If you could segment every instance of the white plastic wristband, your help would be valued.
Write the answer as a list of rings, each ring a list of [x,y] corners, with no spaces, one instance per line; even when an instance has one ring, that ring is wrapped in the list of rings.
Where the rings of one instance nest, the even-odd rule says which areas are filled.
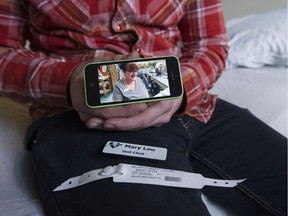
[[[172,187],[189,188],[200,189],[206,186],[229,187],[234,187],[238,184],[244,181],[246,179],[236,180],[225,180],[206,178],[200,174],[174,170],[152,167],[138,165],[124,164],[120,164],[115,166],[109,166],[102,169],[98,169],[87,172],[82,175],[68,179],[59,186],[52,191],[59,191],[77,187],[90,182],[110,177],[113,177],[113,181],[119,183],[131,183],[146,184],[168,186]]]

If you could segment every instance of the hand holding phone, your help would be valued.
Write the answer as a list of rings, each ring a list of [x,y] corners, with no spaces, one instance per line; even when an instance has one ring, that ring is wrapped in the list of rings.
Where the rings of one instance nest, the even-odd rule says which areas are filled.
[[[116,117],[125,117],[134,115],[144,110],[148,106],[145,104],[136,104],[132,106],[122,107],[120,106],[115,109],[111,109],[114,107],[107,108],[93,109],[87,106],[85,100],[84,79],[84,75],[83,71],[85,66],[88,62],[79,65],[75,69],[71,75],[69,82],[69,89],[71,98],[72,106],[79,114],[81,120],[85,122],[89,119],[93,117],[97,117],[101,119],[106,119]],[[111,61],[117,59],[122,59],[137,58],[139,53],[134,52],[128,55],[120,55],[108,57],[100,57],[93,60],[93,62],[97,61],[101,62],[102,61]]]
[[[148,107],[142,111],[135,115],[127,117],[119,118],[114,118],[108,119],[102,122],[101,125],[98,125],[97,129],[113,130],[128,131],[138,130],[150,127],[158,127],[169,122],[171,118],[180,107],[182,101],[182,97],[172,100],[163,100],[151,103],[147,103]],[[88,121],[93,122],[93,118]],[[132,106],[131,104],[127,106]],[[118,107],[113,107],[116,108]]]
[[[181,98],[174,100],[161,100],[157,102],[149,103],[140,103],[134,104],[134,103],[123,106],[109,106],[95,109],[88,107],[85,103],[83,82],[84,78],[83,73],[84,63],[76,69],[71,77],[70,84],[70,92],[74,109],[79,113],[80,117],[86,124],[88,128],[93,128],[109,130],[135,130],[148,127],[154,126],[158,126],[165,123],[170,120],[171,116],[177,111],[180,106],[181,102]]]
[[[153,102],[162,100],[175,99],[181,97],[183,93],[183,89],[179,64],[179,62],[177,58],[173,56],[166,56],[164,57],[137,59],[133,59],[117,61],[91,63],[86,65],[84,71],[85,85],[85,98],[87,106],[91,108],[99,108],[131,104],[136,103],[142,103]]]

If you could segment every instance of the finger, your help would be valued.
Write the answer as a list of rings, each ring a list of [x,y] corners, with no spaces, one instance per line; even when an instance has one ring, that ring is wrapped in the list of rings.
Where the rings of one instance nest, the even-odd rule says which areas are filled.
[[[85,122],[92,117],[91,114],[89,114],[85,112],[78,112],[79,118],[80,116],[81,121]]]
[[[87,128],[94,129],[101,129],[104,121],[103,119],[95,117],[88,119],[85,123]]]
[[[153,127],[160,127],[164,124],[158,124]]]
[[[124,118],[136,115],[142,112],[146,109],[147,109],[147,104],[145,103],[141,103],[137,104],[134,104],[122,106],[118,106],[105,108],[95,109],[90,112],[95,115],[104,119],[117,118]]]
[[[92,115],[87,113],[81,112],[78,113],[81,120],[81,121],[85,122],[86,127],[92,129],[97,129],[102,128],[102,123],[103,125],[104,120],[98,117],[96,117],[90,116]]]
[[[169,114],[170,106],[163,106],[166,104],[162,103],[158,103],[160,104],[150,106],[145,110],[137,115],[125,118],[114,118],[106,120],[103,124],[103,128],[113,130],[137,130],[149,127],[163,124],[168,122],[172,116],[173,115]]]
[[[122,117],[128,117],[128,116],[137,114],[141,112],[147,108],[147,105],[145,104],[132,104],[134,105],[124,106],[114,107],[103,109],[102,108],[102,112],[106,113],[109,117],[107,119],[111,118],[111,114],[109,114],[110,112],[118,117],[120,115],[119,114],[124,116]],[[103,129],[103,125],[104,119],[101,117],[97,116],[93,116],[89,113],[83,112],[79,112],[80,119],[84,122],[85,122],[87,128],[94,129]],[[100,111],[101,112],[100,108],[98,111],[99,112]]]
[[[181,104],[182,98],[173,100],[166,101],[162,101],[154,103],[150,103],[148,108],[142,112],[135,116],[132,116],[128,118],[125,118],[111,119],[103,123],[103,127],[107,129],[114,130],[137,130],[142,129],[147,127],[158,126],[169,122],[173,114],[177,111]]]
[[[182,99],[174,99],[176,100],[171,100],[158,102],[154,103],[150,103],[151,110],[148,110],[147,108],[147,112],[155,113],[152,115],[150,119],[150,124],[149,122],[148,126],[159,127],[163,125],[164,124],[168,123],[173,115],[178,109],[181,103]]]

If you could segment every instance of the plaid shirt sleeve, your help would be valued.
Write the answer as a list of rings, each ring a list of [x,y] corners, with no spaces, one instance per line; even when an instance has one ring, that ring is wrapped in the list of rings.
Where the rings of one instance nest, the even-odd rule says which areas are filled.
[[[222,4],[220,0],[182,0],[177,3],[169,1],[136,0],[132,1],[118,0],[116,11],[114,11],[115,1],[105,1],[105,9],[110,12],[103,11],[103,1],[97,1],[89,6],[91,10],[83,9],[83,4],[88,5],[82,1],[62,1],[56,5],[49,1],[39,2],[29,2],[37,5],[29,8],[30,20],[26,20],[26,14],[22,14],[24,5],[20,5],[21,0],[1,0],[0,8],[0,93],[19,102],[34,102],[34,112],[38,111],[40,115],[50,113],[60,113],[62,108],[69,108],[66,93],[67,84],[72,71],[80,62],[85,60],[85,50],[91,50],[91,57],[98,56],[104,49],[103,56],[109,49],[113,53],[127,54],[133,50],[140,50],[140,54],[144,56],[173,55],[179,55],[185,92],[185,99],[183,105],[183,112],[203,122],[207,122],[211,116],[216,102],[216,96],[210,95],[208,91],[220,75],[224,69],[227,52],[226,32],[222,10]],[[35,52],[25,49],[26,33],[30,31],[30,41],[41,51]],[[176,41],[181,38],[184,44],[182,51],[176,45]],[[83,51],[80,58],[70,52],[72,50]],[[45,9],[50,11],[50,21],[46,18]],[[90,23],[98,24],[98,28],[90,27]],[[34,8],[43,7],[42,14]],[[115,13],[113,17],[108,19],[106,15]],[[48,52],[59,53],[56,55],[47,55]],[[140,9],[149,5],[146,12]],[[162,5],[166,6],[165,10],[161,10]],[[108,22],[98,23],[102,19]],[[63,50],[65,57],[60,54]],[[135,11],[135,4],[139,10]],[[46,26],[53,26],[47,30]],[[113,30],[109,29],[111,23]],[[27,25],[33,22],[33,26]],[[87,17],[88,12],[91,16]]]
[[[34,101],[40,104],[45,104],[57,107],[69,107],[69,104],[66,99],[66,86],[72,70],[78,63],[73,62],[65,62],[60,58],[51,58],[41,52],[33,52],[24,48],[26,39],[25,36],[25,30],[27,27],[24,11],[21,7],[20,1],[9,1],[5,0],[0,2],[0,66],[0,93],[5,96],[22,103],[26,103]]]
[[[219,0],[201,0],[199,1],[188,1],[186,12],[182,20],[179,24],[183,41],[183,54],[180,60],[184,87],[186,95],[185,102],[185,113],[194,117],[203,122],[207,122],[212,115],[217,97],[208,93],[208,91],[213,85],[221,74],[225,67],[225,60],[227,56],[227,44],[226,31],[222,9],[222,2]]]

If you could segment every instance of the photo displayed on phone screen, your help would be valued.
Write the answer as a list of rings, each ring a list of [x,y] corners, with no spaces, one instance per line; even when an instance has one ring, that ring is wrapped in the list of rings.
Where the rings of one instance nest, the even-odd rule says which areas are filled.
[[[180,96],[181,94],[181,85],[171,84],[174,83],[181,82],[179,68],[176,63],[173,63],[172,60],[168,61],[165,59],[156,59],[128,61],[92,64],[87,66],[85,70],[87,104],[90,106],[97,106],[99,107],[127,102],[146,101],[173,97]],[[175,72],[169,75],[167,65],[171,64],[170,68]],[[170,80],[171,76],[174,76],[172,81]],[[180,94],[179,90],[175,91],[175,89],[180,89]],[[96,73],[98,77],[94,77]]]
[[[138,62],[135,63],[131,62],[130,63],[112,64],[99,66],[98,72],[99,80],[99,88],[100,100],[101,104],[110,103],[112,102],[134,100],[152,97],[170,96],[169,82],[168,82],[166,62],[165,60],[156,60],[158,61]]]

